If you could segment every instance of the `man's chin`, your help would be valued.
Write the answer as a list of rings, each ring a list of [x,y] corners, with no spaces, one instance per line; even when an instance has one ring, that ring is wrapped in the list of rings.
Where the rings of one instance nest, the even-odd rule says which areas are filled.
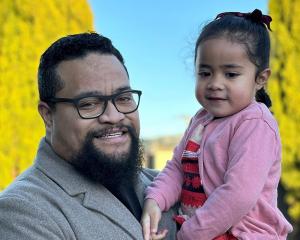
[[[142,166],[142,158],[140,146],[138,138],[132,133],[123,144],[106,144],[107,142],[96,141],[94,133],[88,134],[82,147],[78,153],[72,157],[72,162],[75,168],[90,179],[106,186],[115,186],[127,182],[131,184],[135,181],[136,177]]]

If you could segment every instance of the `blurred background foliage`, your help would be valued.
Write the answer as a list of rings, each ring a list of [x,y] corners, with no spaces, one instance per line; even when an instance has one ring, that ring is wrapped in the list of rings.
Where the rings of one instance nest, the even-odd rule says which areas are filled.
[[[272,73],[268,88],[273,104],[272,110],[279,124],[282,141],[283,152],[282,177],[282,184],[286,191],[286,201],[288,205],[288,213],[294,223],[294,235],[298,234],[296,239],[300,239],[299,231],[300,223],[300,138],[297,133],[300,133],[300,79],[298,71],[300,70],[300,14],[300,1],[290,0],[269,0],[269,12],[273,19],[272,25],[272,42],[271,65]]]
[[[84,31],[93,30],[93,19],[90,7],[86,0],[0,0],[0,7],[0,106],[1,111],[0,118],[0,190],[6,186],[21,172],[31,164],[36,152],[36,149],[40,139],[44,134],[44,127],[42,121],[37,112],[38,95],[37,86],[37,69],[40,56],[47,47],[59,37],[69,34]]]
[[[0,107],[1,111],[0,118],[0,190],[5,188],[15,177],[32,163],[40,139],[44,134],[44,127],[37,111],[38,94],[36,77],[39,58],[43,51],[56,39],[67,34],[93,30],[93,16],[87,0],[0,0]],[[293,223],[295,230],[290,239],[299,239],[300,213],[300,140],[298,134],[300,130],[300,111],[299,107],[300,99],[300,85],[299,76],[297,72],[300,68],[300,1],[292,0],[269,0],[269,12],[273,19],[271,36],[272,42],[271,64],[272,75],[268,85],[268,90],[273,102],[272,110],[279,123],[283,148],[283,163],[281,187],[287,209],[288,216]],[[145,140],[148,165],[161,170],[165,163],[171,157],[173,148],[179,140],[180,136],[167,136],[161,139]]]

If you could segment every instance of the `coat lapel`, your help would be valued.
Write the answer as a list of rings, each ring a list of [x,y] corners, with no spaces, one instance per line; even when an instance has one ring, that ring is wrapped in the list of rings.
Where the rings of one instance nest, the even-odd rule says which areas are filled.
[[[125,206],[104,187],[102,185],[97,187],[97,189],[91,189],[85,193],[83,204],[86,208],[96,211],[104,215],[113,222],[121,228],[135,239],[141,239],[142,235],[140,224],[137,220]]]
[[[64,189],[65,192],[72,197],[76,197],[80,194],[84,194],[84,198],[82,204],[85,207],[89,209],[105,216],[116,225],[117,225],[130,235],[131,235],[133,239],[142,239],[142,231],[139,223],[127,208],[108,190],[102,184],[96,184],[77,172],[73,166],[55,154],[50,145],[43,139],[40,144],[36,160],[35,161],[35,166]],[[140,180],[136,188],[138,191],[138,196],[140,203],[143,201],[143,184]]]

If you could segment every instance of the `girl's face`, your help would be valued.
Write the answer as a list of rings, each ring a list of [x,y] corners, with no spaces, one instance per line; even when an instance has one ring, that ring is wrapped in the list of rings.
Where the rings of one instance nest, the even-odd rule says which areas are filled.
[[[200,104],[210,113],[216,117],[225,117],[236,113],[249,105],[254,100],[256,91],[264,85],[256,82],[256,67],[250,60],[242,44],[232,42],[223,37],[218,39],[210,39],[205,41],[200,44],[197,50],[196,63],[196,75],[197,79],[196,88],[196,97]]]

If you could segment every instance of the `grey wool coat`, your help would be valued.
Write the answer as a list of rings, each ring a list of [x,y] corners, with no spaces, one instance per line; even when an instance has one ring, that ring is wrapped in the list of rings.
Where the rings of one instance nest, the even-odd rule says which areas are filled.
[[[103,186],[92,182],[80,174],[68,163],[56,155],[43,138],[40,144],[35,162],[29,169],[22,174],[5,190],[0,195],[0,239],[7,240],[110,240],[143,240],[142,233],[140,224],[127,208]],[[152,181],[155,174],[153,170],[145,169],[140,174],[139,180],[135,188],[139,201],[142,207],[145,187]],[[172,221],[173,209],[168,212],[163,214],[161,225],[168,228],[169,232],[167,239],[175,239],[176,229],[175,223]]]

